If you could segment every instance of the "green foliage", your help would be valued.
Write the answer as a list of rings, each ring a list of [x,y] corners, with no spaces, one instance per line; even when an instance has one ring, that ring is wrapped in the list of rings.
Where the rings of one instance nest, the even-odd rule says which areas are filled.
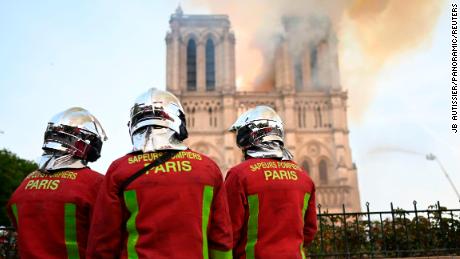
[[[374,212],[370,214],[363,213],[331,214],[324,214],[319,218],[321,226],[311,246],[305,250],[313,258],[333,255],[353,257],[371,257],[375,256],[394,257],[443,255],[450,255],[460,252],[460,210],[448,210],[443,207],[430,206],[428,210],[418,211],[416,217],[414,211],[407,211],[400,209],[393,210],[393,212]]]
[[[0,225],[6,226],[10,225],[9,219],[8,219],[6,211],[6,204],[11,195],[14,191],[28,174],[37,169],[37,166],[34,162],[22,159],[13,153],[3,148],[0,152],[0,202],[2,210],[0,214]]]

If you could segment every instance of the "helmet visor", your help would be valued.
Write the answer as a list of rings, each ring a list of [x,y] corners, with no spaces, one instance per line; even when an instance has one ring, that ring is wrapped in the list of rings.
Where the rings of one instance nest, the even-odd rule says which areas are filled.
[[[171,104],[165,107],[152,107],[152,105],[142,105],[135,105],[131,110],[131,118],[129,126],[130,127],[131,135],[135,134],[137,131],[146,126],[155,126],[169,128],[175,131],[175,132],[179,132],[179,127],[181,123],[178,116],[173,116],[180,113],[180,109],[176,106]]]
[[[97,150],[101,150],[102,146],[102,141],[94,134],[90,132],[80,128],[63,125],[56,126],[52,123],[49,123],[47,128],[45,132],[43,149],[48,150],[52,149],[61,151],[74,156],[78,158],[86,160],[91,145]]]

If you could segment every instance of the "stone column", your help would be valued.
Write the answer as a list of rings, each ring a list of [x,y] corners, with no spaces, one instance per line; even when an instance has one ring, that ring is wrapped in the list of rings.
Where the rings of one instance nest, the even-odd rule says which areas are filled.
[[[231,91],[235,91],[236,81],[236,66],[235,47],[235,37],[233,33],[229,33],[229,40],[228,38],[229,44],[229,88],[227,88]]]
[[[283,89],[290,91],[295,89],[295,84],[292,58],[289,50],[287,42],[286,41],[283,45],[283,64],[282,68],[284,72],[283,79]]]
[[[223,60],[222,65],[223,63],[222,69],[223,67],[223,74],[222,72],[223,78],[223,87],[224,89],[228,89],[229,81],[229,70],[228,72],[229,66],[229,49],[228,36],[225,32],[223,36],[222,47],[222,52]]]
[[[350,170],[349,177],[353,179],[352,182],[352,193],[350,198],[352,199],[351,203],[351,207],[352,207],[354,211],[361,211],[360,197],[358,181],[357,173],[357,169],[356,168],[352,168],[354,169]]]
[[[230,91],[234,91],[235,87],[235,50],[234,52],[235,44],[235,39],[233,33],[229,32],[224,32],[222,45],[223,51],[223,69],[224,67],[223,76],[223,87],[226,92]]]
[[[167,45],[166,70],[166,82],[167,90],[177,93],[180,91],[179,76],[179,40],[177,36],[172,33],[168,33],[165,40]]]
[[[166,45],[166,89],[169,91],[174,91],[174,90],[172,86],[172,46],[171,48],[172,38],[171,33],[167,33],[167,35],[165,39]]]
[[[295,128],[296,130],[295,119],[295,112],[294,108],[295,102],[294,94],[292,92],[284,95],[283,100],[284,111],[285,137],[286,143],[289,150],[295,150],[296,141]]]
[[[223,65],[223,50],[222,46],[223,46],[221,41],[219,41],[215,43],[215,68],[216,90],[222,90],[223,78],[223,70],[224,72]]]
[[[181,88],[180,81],[180,41],[178,36],[174,37],[173,36],[172,47],[172,67],[171,71],[172,73],[171,77],[172,81],[172,88],[178,91],[181,91],[180,86]]]
[[[187,81],[186,83],[187,77],[187,69],[186,58],[187,46],[180,41],[178,41],[178,46],[177,63],[177,67],[176,65],[177,71],[176,70],[177,75],[176,76],[178,84],[178,88],[182,90],[182,91],[186,91],[187,87]]]
[[[302,64],[303,64],[303,89],[308,90],[312,89],[311,70],[311,62],[310,55],[311,55],[309,46],[305,44],[304,48]]]
[[[291,89],[295,89],[294,84],[294,78],[292,64],[292,59],[289,52],[287,41],[282,41],[278,47],[275,59],[275,81],[276,89],[286,91],[290,91]]]
[[[202,92],[206,91],[206,76],[205,72],[206,73],[205,48],[205,44],[201,41],[197,43],[197,90],[198,92]]]

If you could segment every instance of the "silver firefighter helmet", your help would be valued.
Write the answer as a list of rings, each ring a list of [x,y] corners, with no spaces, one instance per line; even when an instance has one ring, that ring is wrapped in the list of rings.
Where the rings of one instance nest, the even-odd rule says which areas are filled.
[[[144,152],[169,149],[177,149],[182,150],[187,148],[181,142],[188,137],[188,133],[186,127],[185,113],[179,100],[175,95],[167,91],[151,88],[137,98],[130,112],[130,120],[128,124],[130,134],[133,145],[133,151],[141,150]]]
[[[283,143],[284,131],[283,123],[279,115],[270,107],[261,105],[251,109],[242,114],[230,128],[229,131],[237,133],[237,144],[240,148],[245,149],[258,143],[270,141],[278,141]]]
[[[254,157],[275,157],[282,158],[287,160],[292,159],[292,156],[286,148],[284,148],[284,128],[282,120],[280,117],[271,107],[262,105],[251,109],[242,114],[228,130],[236,133],[236,142],[239,148],[241,148],[245,154]]]
[[[106,134],[98,120],[87,110],[79,107],[73,107],[57,114],[50,120],[44,134],[44,143],[42,147],[44,153],[41,158],[39,164],[40,169],[47,170],[54,170],[62,168],[76,168],[81,167],[81,162],[84,166],[88,162],[95,162],[100,156],[103,141],[107,140]]]

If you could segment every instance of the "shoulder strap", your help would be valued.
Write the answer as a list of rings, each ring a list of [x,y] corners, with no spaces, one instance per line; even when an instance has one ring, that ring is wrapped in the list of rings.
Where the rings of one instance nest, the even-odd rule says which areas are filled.
[[[171,150],[169,151],[165,151],[163,155],[159,157],[159,158],[148,165],[144,167],[132,175],[123,182],[120,186],[119,190],[119,194],[122,195],[127,186],[136,179],[145,173],[149,170],[159,165],[164,163],[173,157],[179,152],[182,150]]]

